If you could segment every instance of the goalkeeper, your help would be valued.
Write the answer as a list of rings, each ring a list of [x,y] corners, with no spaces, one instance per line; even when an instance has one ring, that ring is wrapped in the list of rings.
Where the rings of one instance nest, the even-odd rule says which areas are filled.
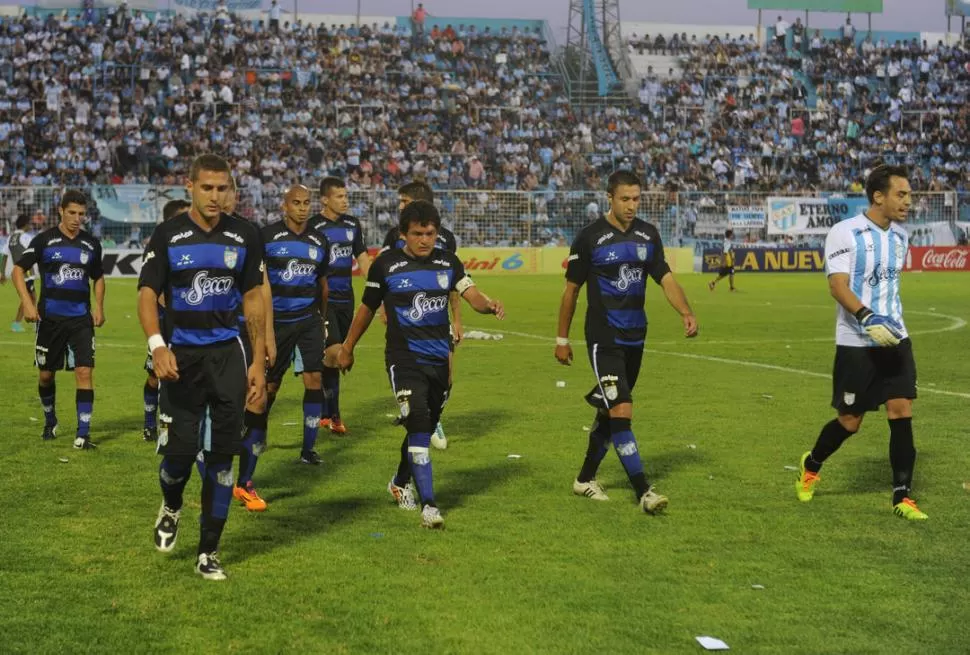
[[[848,438],[859,430],[865,413],[886,405],[890,435],[890,460],[893,478],[892,508],[896,515],[911,520],[927,519],[911,497],[910,491],[916,455],[912,426],[912,402],[916,395],[916,370],[911,343],[903,320],[899,289],[908,246],[908,234],[900,224],[906,220],[913,199],[905,167],[881,165],[873,169],[865,182],[869,206],[866,212],[836,224],[828,233],[825,246],[825,262],[830,290],[838,305],[832,405],[839,415],[823,427],[813,449],[802,456],[800,477],[796,484],[797,497],[804,503],[812,499],[822,465]]]

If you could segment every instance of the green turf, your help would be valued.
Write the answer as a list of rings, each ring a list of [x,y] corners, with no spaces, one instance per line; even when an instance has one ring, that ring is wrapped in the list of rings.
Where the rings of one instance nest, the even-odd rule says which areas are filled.
[[[666,517],[640,515],[615,454],[600,469],[612,501],[600,504],[571,495],[592,413],[580,399],[593,382],[582,346],[570,370],[555,363],[552,342],[562,281],[554,277],[480,278],[481,288],[507,302],[508,320],[470,316],[469,327],[505,331],[505,340],[469,342],[458,348],[455,391],[444,418],[450,450],[433,453],[438,499],[448,525],[442,533],[421,530],[418,515],[390,504],[384,487],[395,467],[401,433],[386,416],[395,411],[384,372],[378,325],[364,338],[354,372],[344,379],[342,409],[350,434],[321,438],[322,468],[298,466],[302,390],[289,379],[270,419],[270,448],[260,462],[256,480],[271,506],[261,516],[233,507],[221,550],[231,580],[212,584],[193,574],[199,481],[190,482],[179,545],[170,557],[154,552],[150,532],[160,500],[153,449],[141,441],[144,342],[135,317],[134,283],[114,280],[108,286],[107,326],[100,330],[93,433],[98,452],[73,451],[73,380],[59,374],[60,439],[43,443],[30,336],[5,331],[14,307],[12,288],[0,288],[0,435],[0,599],[0,652],[166,652],[670,653],[699,651],[695,635],[716,635],[740,653],[966,653],[970,640],[966,527],[970,522],[970,495],[962,488],[970,398],[970,284],[961,274],[908,274],[903,282],[907,322],[913,332],[921,386],[915,423],[917,446],[916,496],[931,520],[916,525],[890,513],[887,424],[875,414],[827,465],[814,502],[801,505],[794,496],[792,467],[832,414],[829,403],[834,309],[822,275],[739,275],[740,293],[707,292],[705,276],[681,276],[700,320],[700,338],[690,342],[656,286],[650,292],[651,338],[636,394],[634,426],[650,476],[671,501]],[[581,305],[572,338],[582,337]]]

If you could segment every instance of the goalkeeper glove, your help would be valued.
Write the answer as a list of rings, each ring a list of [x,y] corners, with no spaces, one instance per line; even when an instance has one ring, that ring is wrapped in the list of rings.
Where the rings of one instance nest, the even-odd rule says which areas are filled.
[[[903,330],[901,325],[890,317],[873,313],[871,309],[864,307],[854,314],[860,324],[871,339],[880,346],[885,347],[898,345],[903,336]]]

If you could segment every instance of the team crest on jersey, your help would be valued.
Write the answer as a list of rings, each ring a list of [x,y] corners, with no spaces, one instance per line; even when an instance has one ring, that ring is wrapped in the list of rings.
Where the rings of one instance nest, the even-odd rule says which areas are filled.
[[[443,272],[439,272],[436,276],[437,282],[440,288],[444,289],[448,289],[448,284],[449,282],[447,273]]]
[[[86,251],[81,250],[80,255],[80,263],[83,264],[87,264],[89,260],[89,253]]]
[[[647,257],[647,250],[648,250],[646,246],[636,246],[636,255],[640,261],[645,261]]]
[[[308,248],[308,252],[309,258],[316,260],[318,256],[319,253],[316,247],[311,246]]]
[[[352,229],[347,229],[346,232],[346,237],[348,241],[353,241],[354,237],[354,233]]]
[[[238,253],[235,249],[227,248],[224,253],[224,262],[228,269],[234,269],[237,263],[238,259]]]

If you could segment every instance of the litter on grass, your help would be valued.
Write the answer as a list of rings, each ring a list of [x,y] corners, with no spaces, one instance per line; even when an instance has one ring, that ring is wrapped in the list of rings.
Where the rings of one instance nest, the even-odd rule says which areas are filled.
[[[758,584],[752,584],[751,587],[754,590],[763,590],[765,589],[764,585]]]
[[[697,636],[695,638],[705,650],[729,650],[729,646],[722,640],[708,636]]]
[[[64,463],[68,463],[69,461],[70,460],[66,457],[59,457],[58,460],[59,462]]]
[[[506,457],[509,459],[521,459],[522,457],[522,455],[516,454],[510,454]]]
[[[796,472],[799,470],[798,467],[793,466],[789,465],[785,465],[783,470]]]

